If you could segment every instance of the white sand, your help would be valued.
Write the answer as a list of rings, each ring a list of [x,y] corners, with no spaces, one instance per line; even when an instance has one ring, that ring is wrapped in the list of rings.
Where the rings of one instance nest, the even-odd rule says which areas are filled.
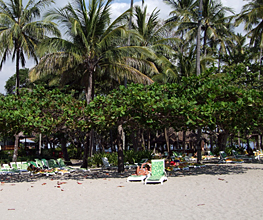
[[[126,177],[118,178],[111,178],[112,172],[110,175],[93,172],[87,176],[84,174],[57,179],[57,177],[47,177],[37,178],[32,180],[26,177],[12,177],[8,179],[2,179],[0,186],[0,220],[21,220],[28,219],[32,220],[53,219],[77,220],[84,219],[176,219],[248,219],[263,219],[263,164],[253,164],[231,165],[227,165],[209,165],[205,168],[193,169],[189,172],[179,173],[181,172],[172,173],[163,185],[157,184],[144,185],[139,182],[126,182]],[[58,186],[58,182],[66,182]]]

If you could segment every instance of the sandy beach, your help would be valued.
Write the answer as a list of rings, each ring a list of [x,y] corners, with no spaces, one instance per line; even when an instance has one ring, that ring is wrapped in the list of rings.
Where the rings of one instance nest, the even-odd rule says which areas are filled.
[[[192,219],[263,219],[263,211],[262,207],[263,199],[263,164],[258,164],[249,163],[245,164],[208,164],[203,168],[190,169],[190,171],[176,172],[169,173],[168,180],[163,185],[157,184],[144,185],[140,182],[126,182],[126,178],[134,170],[129,170],[120,175],[114,171],[110,171],[92,170],[91,172],[71,174],[73,175],[41,177],[31,177],[26,174],[10,176],[0,176],[1,180],[0,191],[0,206],[1,220],[20,220],[28,219],[32,220],[43,219],[64,219],[69,220],[74,219],[78,220],[83,219]]]

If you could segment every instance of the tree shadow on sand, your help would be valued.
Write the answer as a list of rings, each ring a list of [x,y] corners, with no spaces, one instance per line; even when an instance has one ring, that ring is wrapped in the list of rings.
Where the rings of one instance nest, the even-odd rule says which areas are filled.
[[[71,180],[82,181],[86,179],[101,179],[120,178],[125,179],[129,176],[135,173],[135,169],[127,169],[122,173],[118,173],[117,170],[109,170],[97,168],[90,171],[83,171],[73,172],[69,174],[48,176],[42,175],[21,174],[5,175],[0,175],[0,180],[1,184],[8,183],[35,182],[41,180],[51,180],[64,181]],[[210,175],[224,175],[243,174],[251,170],[263,170],[263,165],[262,168],[257,167],[252,163],[248,164],[244,166],[240,164],[208,164],[204,167],[200,168],[190,168],[189,171],[173,171],[167,172],[168,178],[173,178],[187,176]]]

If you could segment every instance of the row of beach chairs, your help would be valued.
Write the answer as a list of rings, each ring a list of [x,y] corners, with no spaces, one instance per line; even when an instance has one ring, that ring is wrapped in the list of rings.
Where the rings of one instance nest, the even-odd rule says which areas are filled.
[[[54,159],[45,160],[47,159],[36,159],[33,161],[14,162],[10,162],[10,164],[3,164],[0,168],[0,174],[21,174],[25,173],[34,174],[42,174],[47,176],[51,175],[62,174],[60,175],[69,174],[72,172],[83,171],[89,171],[88,169],[80,168],[74,168],[66,165],[63,160],[60,158],[56,160]]]

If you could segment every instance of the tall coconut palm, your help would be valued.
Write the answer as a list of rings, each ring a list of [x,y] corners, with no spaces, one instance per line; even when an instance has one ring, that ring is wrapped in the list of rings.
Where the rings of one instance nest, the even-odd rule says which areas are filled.
[[[245,23],[244,30],[248,32],[247,35],[249,36],[250,40],[250,44],[252,45],[256,43],[259,41],[260,52],[259,63],[261,62],[263,45],[263,0],[253,0],[243,6],[241,13],[237,18],[236,21],[236,25],[238,25],[242,22],[244,22]]]
[[[56,72],[65,78],[74,75],[79,79],[83,86],[86,98],[88,104],[93,98],[94,75],[104,73],[110,74],[114,79],[125,75],[128,79],[143,83],[152,83],[153,81],[148,77],[129,64],[134,63],[135,58],[131,56],[132,52],[144,52],[151,56],[155,54],[144,48],[121,46],[124,45],[124,39],[127,39],[128,33],[125,26],[120,26],[119,23],[129,11],[120,16],[110,24],[110,5],[113,0],[91,0],[87,8],[84,0],[75,0],[73,4],[69,3],[65,8],[51,10],[45,17],[58,21],[66,30],[66,39],[56,38],[50,38],[45,40],[40,48],[40,54],[43,56],[39,64],[31,71],[30,75],[32,80],[42,74]]]
[[[164,36],[169,32],[168,25],[163,22],[160,22],[159,18],[158,18],[160,10],[155,9],[150,13],[147,12],[147,6],[143,7],[136,6],[134,14],[135,18],[132,24],[132,28],[138,32],[143,39],[140,43],[140,46],[144,46],[154,51],[156,55],[156,59],[152,60],[155,64],[161,74],[158,76],[163,76],[166,80],[171,81],[177,78],[177,74],[172,70],[175,70],[174,66],[171,61],[175,53],[173,49],[173,45],[179,43],[180,39],[174,37],[170,37]]]
[[[0,55],[1,59],[0,64],[0,70],[1,70],[8,57],[12,57],[12,60],[16,62],[16,94],[19,95],[20,80],[19,73],[19,69],[20,63],[24,68],[26,61],[25,54],[28,58],[32,57],[37,63],[37,56],[35,52],[37,44],[43,39],[45,38],[46,34],[51,34],[60,35],[58,30],[54,24],[48,20],[38,21],[36,19],[40,18],[41,12],[43,8],[50,5],[54,1],[50,0],[40,0],[36,2],[35,0],[29,0],[24,8],[22,0],[8,0],[6,1],[0,0],[0,42],[1,46],[0,51]],[[17,161],[18,149],[18,135],[15,135],[15,144],[13,157],[13,161]]]
[[[48,6],[54,1],[50,0],[41,0],[36,2],[35,0],[29,0],[25,6],[23,5],[22,1],[14,0],[10,0],[6,1],[0,0],[0,42],[1,46],[0,53],[1,57],[0,70],[2,69],[3,65],[8,58],[8,57],[12,57],[12,60],[16,60],[16,94],[20,93],[19,92],[19,69],[20,63],[24,68],[26,61],[25,54],[28,58],[32,57],[37,63],[37,56],[35,52],[37,44],[48,34],[53,34],[60,35],[58,30],[53,23],[47,20],[39,21],[35,20],[39,18],[44,7]]]
[[[140,58],[141,53],[148,56],[155,56],[154,52],[144,47],[132,46],[122,46],[127,44],[129,33],[126,29],[126,25],[119,25],[130,12],[129,10],[120,15],[116,20],[111,23],[110,18],[110,6],[113,0],[90,0],[88,7],[84,0],[75,0],[72,5],[71,2],[63,8],[51,10],[46,15],[46,17],[59,22],[66,31],[66,39],[56,38],[52,38],[45,40],[40,48],[39,53],[43,56],[38,65],[30,73],[31,79],[36,78],[45,73],[49,74],[55,72],[60,75],[62,79],[75,77],[83,88],[88,105],[94,97],[94,78],[100,74],[108,74],[113,78],[118,80],[127,77],[128,80],[148,84],[154,82],[138,69],[147,67],[154,68],[154,65],[148,62],[143,62]],[[87,159],[86,152],[82,166],[87,168]],[[121,167],[119,163],[119,171],[121,172],[123,168],[123,162]],[[90,140],[92,140],[93,130],[90,133]],[[136,39],[141,40],[139,34]],[[123,151],[120,148],[118,154]]]
[[[190,20],[192,11],[197,7],[197,1],[195,0],[163,0],[165,3],[171,6],[172,10],[170,13],[170,17],[171,16],[167,21],[168,22],[178,22],[178,23],[183,21],[185,22]]]
[[[232,33],[232,29],[228,27],[232,27],[228,23],[231,22],[231,17],[226,17],[226,12],[234,13],[232,9],[228,7],[223,6],[221,2],[216,0],[203,0],[202,9],[202,17],[201,28],[203,43],[203,52],[206,56],[208,40],[215,40],[220,37],[225,36],[230,36]],[[196,39],[198,28],[199,14],[199,10],[195,9],[193,14],[191,16],[191,22],[182,22],[178,29],[179,31],[183,30],[187,30],[188,39],[192,40]]]

